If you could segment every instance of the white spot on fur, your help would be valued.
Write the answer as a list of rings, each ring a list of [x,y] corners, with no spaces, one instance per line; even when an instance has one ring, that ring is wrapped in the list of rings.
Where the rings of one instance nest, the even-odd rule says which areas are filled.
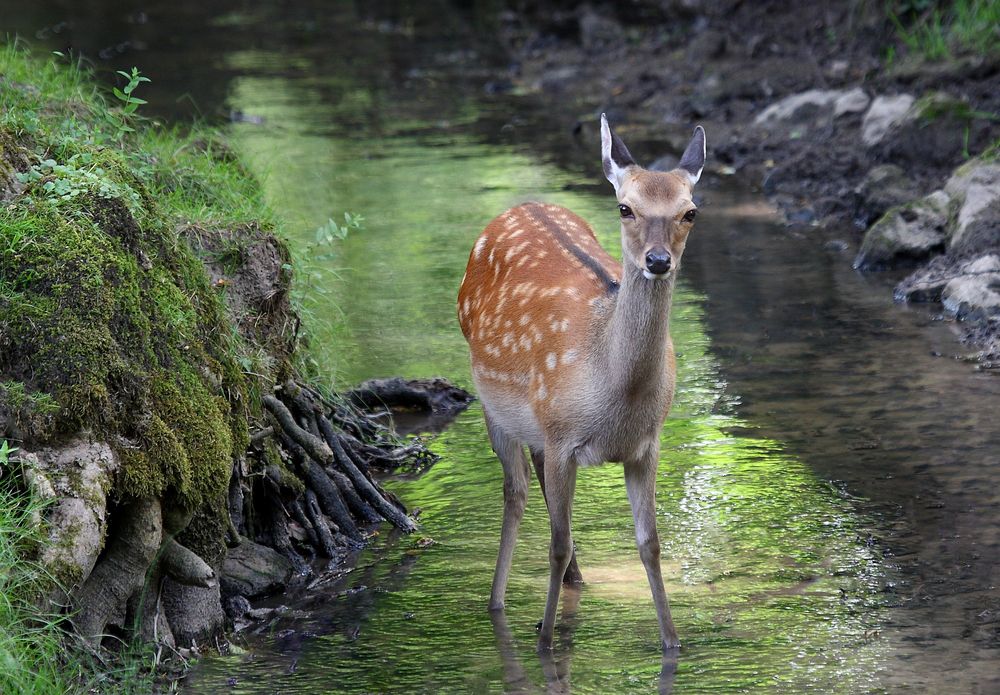
[[[480,259],[482,252],[487,241],[487,236],[483,234],[477,242],[474,248],[474,257],[476,260]]]
[[[576,349],[569,349],[563,354],[562,359],[562,364],[571,364],[575,362],[578,356],[578,353]]]
[[[547,369],[551,371],[556,368],[557,362],[557,357],[555,353],[550,352],[546,357],[546,363]]]

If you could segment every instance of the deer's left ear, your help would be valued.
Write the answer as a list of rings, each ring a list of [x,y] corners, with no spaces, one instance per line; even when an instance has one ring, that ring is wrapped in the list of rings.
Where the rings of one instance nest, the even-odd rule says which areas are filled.
[[[611,131],[605,114],[601,114],[601,121],[602,161],[605,175],[614,187],[617,193],[623,179],[625,171],[628,167],[636,164],[624,143],[618,136]]]
[[[689,178],[692,185],[698,182],[704,167],[706,156],[706,139],[704,129],[700,125],[695,128],[693,136],[684,153],[678,165],[678,169],[686,173]]]

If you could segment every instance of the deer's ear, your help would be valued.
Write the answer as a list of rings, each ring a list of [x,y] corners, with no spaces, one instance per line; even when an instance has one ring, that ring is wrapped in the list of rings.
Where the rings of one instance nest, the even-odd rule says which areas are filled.
[[[605,114],[601,114],[601,123],[602,161],[605,175],[614,187],[617,193],[627,167],[637,164],[620,138],[611,131]]]
[[[678,169],[684,172],[689,178],[692,185],[698,182],[704,167],[706,156],[706,139],[704,129],[700,125],[695,128],[693,136],[684,153],[678,165]]]

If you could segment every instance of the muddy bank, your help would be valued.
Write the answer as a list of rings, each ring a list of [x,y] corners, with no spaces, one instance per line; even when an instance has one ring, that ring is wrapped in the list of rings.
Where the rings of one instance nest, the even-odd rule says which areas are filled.
[[[938,302],[968,347],[955,352],[971,352],[986,366],[1000,358],[1000,297],[991,288],[996,279],[993,267],[1000,238],[999,187],[993,166],[1000,129],[1000,53],[967,53],[928,62],[903,46],[884,6],[844,2],[805,5],[776,2],[750,3],[733,0],[677,2],[599,3],[578,7],[573,3],[548,3],[543,7],[520,7],[504,16],[500,33],[514,59],[505,85],[533,93],[580,117],[573,127],[581,139],[595,140],[597,116],[603,112],[636,142],[662,143],[665,129],[679,140],[669,148],[677,152],[692,123],[702,123],[708,131],[714,172],[744,177],[774,200],[792,226],[820,228],[816,239],[846,250],[856,243],[863,247],[855,258],[845,252],[844,261],[867,273],[896,268],[918,269],[896,289],[899,301]],[[912,212],[939,191],[929,202],[939,209],[929,218]],[[664,153],[650,147],[646,153],[647,165]]]

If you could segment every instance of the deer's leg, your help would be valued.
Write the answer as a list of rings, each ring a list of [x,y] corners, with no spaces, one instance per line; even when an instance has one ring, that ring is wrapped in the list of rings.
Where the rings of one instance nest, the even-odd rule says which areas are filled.
[[[544,452],[540,451],[531,450],[531,458],[546,505],[548,506],[545,489],[544,460]],[[563,578],[563,584],[582,584],[584,580],[578,565],[576,554],[574,548],[572,552],[570,563]]]
[[[576,478],[576,462],[549,455],[544,462],[544,474],[551,533],[550,548],[550,575],[545,610],[540,631],[538,646],[539,650],[551,649],[552,645],[555,619],[562,581],[572,557],[571,515]]]
[[[515,545],[519,527],[526,504],[526,499],[530,474],[530,469],[522,446],[493,424],[487,414],[486,420],[492,446],[502,464],[504,475],[504,508],[500,544],[490,598],[489,609],[493,611],[504,609],[504,599]]]
[[[660,547],[656,525],[655,510],[655,483],[659,451],[655,450],[638,461],[626,463],[624,469],[627,492],[633,512],[638,550],[647,575],[656,609],[660,632],[661,642],[664,649],[672,649],[680,646],[670,613],[668,601],[662,578],[660,564]]]

